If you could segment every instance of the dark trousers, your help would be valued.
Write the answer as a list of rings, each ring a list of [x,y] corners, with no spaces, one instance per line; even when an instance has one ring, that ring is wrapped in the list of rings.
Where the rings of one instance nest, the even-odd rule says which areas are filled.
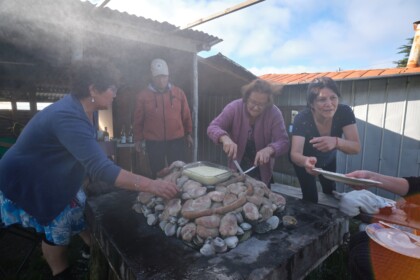
[[[316,185],[316,177],[306,172],[305,168],[293,164],[295,172],[300,184],[302,192],[302,199],[306,201],[317,203],[318,201],[318,193]],[[327,179],[320,175],[319,180],[321,184],[323,192],[327,194],[332,194],[332,191],[336,189],[335,182]],[[333,162],[327,165],[321,167],[325,170],[335,172],[336,170],[336,161],[334,160]]]
[[[349,245],[349,268],[352,280],[366,280],[377,279],[382,280],[393,279],[416,280],[420,279],[420,259],[412,258],[392,251],[378,244],[374,241],[364,232],[360,232],[351,237]]]
[[[150,167],[152,173],[152,177],[156,179],[156,174],[165,167],[173,162],[178,160],[186,162],[187,158],[186,147],[186,141],[184,137],[178,139],[167,141],[150,141],[146,140],[146,148],[148,155]]]

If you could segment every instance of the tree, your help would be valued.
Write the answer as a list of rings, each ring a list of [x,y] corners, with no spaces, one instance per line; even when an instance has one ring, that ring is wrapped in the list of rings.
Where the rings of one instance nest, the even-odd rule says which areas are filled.
[[[404,58],[400,60],[396,61],[394,61],[392,62],[398,66],[396,67],[406,67],[413,42],[414,37],[410,38],[407,38],[408,44],[400,46],[398,49],[401,50],[397,53],[400,54],[404,54]]]

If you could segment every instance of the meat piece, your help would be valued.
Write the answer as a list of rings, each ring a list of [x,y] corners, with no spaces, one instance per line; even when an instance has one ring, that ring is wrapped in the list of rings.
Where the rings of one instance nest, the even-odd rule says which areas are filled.
[[[218,228],[221,220],[219,215],[212,215],[210,216],[205,216],[197,218],[195,221],[196,224],[199,225],[203,226],[207,228]]]
[[[227,186],[227,190],[228,189],[230,193],[232,193],[236,195],[240,195],[239,194],[246,191],[247,189],[243,183],[242,182],[238,182],[238,183],[231,184]]]
[[[226,194],[223,200],[223,204],[224,206],[232,204],[232,203],[238,199],[238,198],[235,194],[229,193],[227,194]]]
[[[255,204],[248,202],[243,206],[243,210],[245,218],[251,221],[255,221],[259,219],[259,212],[257,207]]]
[[[195,223],[187,223],[183,228],[182,226],[181,233],[182,239],[189,242],[193,240],[192,239],[196,234],[196,230],[197,228]]]
[[[210,238],[214,238],[218,236],[219,234],[219,229],[217,228],[207,228],[203,226],[199,225],[197,225],[197,235],[204,239]]]
[[[216,191],[211,191],[213,192],[209,192],[208,195],[212,201],[217,202],[222,202],[225,196],[225,193],[224,192]]]
[[[223,216],[220,222],[219,230],[220,234],[224,237],[232,236],[236,235],[236,234],[238,230],[238,226],[236,216],[232,213],[227,213],[227,214]]]
[[[207,191],[207,188],[203,187],[201,184],[197,182],[192,180],[188,180],[183,186],[182,189],[183,195],[182,193],[182,198],[185,199],[192,199],[197,198],[204,195]]]
[[[165,206],[165,210],[167,210],[169,216],[174,216],[176,217],[180,211],[182,207],[181,204],[181,199],[177,198],[175,198],[168,201]]]

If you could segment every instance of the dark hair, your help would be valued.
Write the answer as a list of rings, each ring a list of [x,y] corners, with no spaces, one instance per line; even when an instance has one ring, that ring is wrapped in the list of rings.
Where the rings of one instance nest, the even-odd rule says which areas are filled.
[[[338,87],[334,80],[328,77],[319,77],[321,78],[316,78],[313,80],[311,82],[308,86],[307,95],[307,107],[311,108],[311,106],[316,98],[319,96],[320,90],[324,88],[328,88],[334,92],[338,97],[341,97]]]
[[[111,86],[117,86],[119,80],[120,74],[113,64],[111,64],[108,60],[100,58],[88,58],[78,61],[72,66],[71,71],[71,80],[70,84],[71,90],[71,94],[78,98],[78,99],[82,99],[90,96],[89,90],[89,86],[93,85],[98,91],[102,92],[106,90]]]
[[[268,95],[269,99],[268,106],[272,105],[274,101],[273,100],[273,94],[276,92],[280,92],[282,88],[282,85],[276,84],[272,84],[264,80],[260,79],[255,79],[250,83],[246,85],[245,85],[241,88],[242,98],[244,103],[247,103],[250,96],[252,92],[255,92],[264,93]]]

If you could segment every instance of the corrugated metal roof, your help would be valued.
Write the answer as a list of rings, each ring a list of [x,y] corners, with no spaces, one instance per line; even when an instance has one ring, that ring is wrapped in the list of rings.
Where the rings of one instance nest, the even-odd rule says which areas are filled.
[[[199,58],[199,62],[207,64],[219,69],[221,71],[227,71],[232,74],[243,78],[249,81],[253,80],[254,79],[258,77],[255,75],[242,66],[233,61],[227,57],[220,53],[217,54],[204,59],[200,57]]]
[[[390,68],[380,69],[358,70],[351,70],[332,72],[305,73],[291,74],[265,74],[258,77],[271,82],[286,84],[297,84],[308,83],[315,78],[324,76],[329,77],[335,80],[365,79],[366,78],[378,78],[387,76],[412,75],[420,75],[420,67],[415,68]]]
[[[189,29],[181,29],[178,27],[167,22],[161,22],[143,17],[130,14],[126,12],[120,12],[106,7],[104,8],[95,8],[97,9],[96,13],[103,15],[104,17],[111,18],[118,21],[119,20],[127,24],[128,23],[132,24],[136,26],[142,26],[142,28],[146,28],[151,29],[164,33],[173,32],[180,36],[196,40],[205,42],[211,44],[222,41],[220,38],[211,35],[200,31]],[[93,5],[87,1],[85,2],[80,2],[86,5]]]
[[[40,21],[67,28],[62,32],[70,32],[74,30],[100,30],[102,26],[111,24],[118,27],[117,33],[137,36],[146,30],[162,37],[171,35],[188,39],[203,45],[203,48],[207,48],[223,40],[203,32],[189,29],[182,30],[178,27],[167,22],[160,22],[139,16],[131,15],[125,12],[121,12],[107,8],[98,8],[88,1],[84,2],[77,0],[12,0],[0,0],[0,19],[4,18],[5,23],[0,21],[2,26],[15,32],[18,30],[12,26],[16,23],[22,24],[27,22]],[[0,34],[7,39],[8,33],[1,30]],[[115,36],[120,35],[114,33]],[[32,27],[28,25],[25,27]]]

